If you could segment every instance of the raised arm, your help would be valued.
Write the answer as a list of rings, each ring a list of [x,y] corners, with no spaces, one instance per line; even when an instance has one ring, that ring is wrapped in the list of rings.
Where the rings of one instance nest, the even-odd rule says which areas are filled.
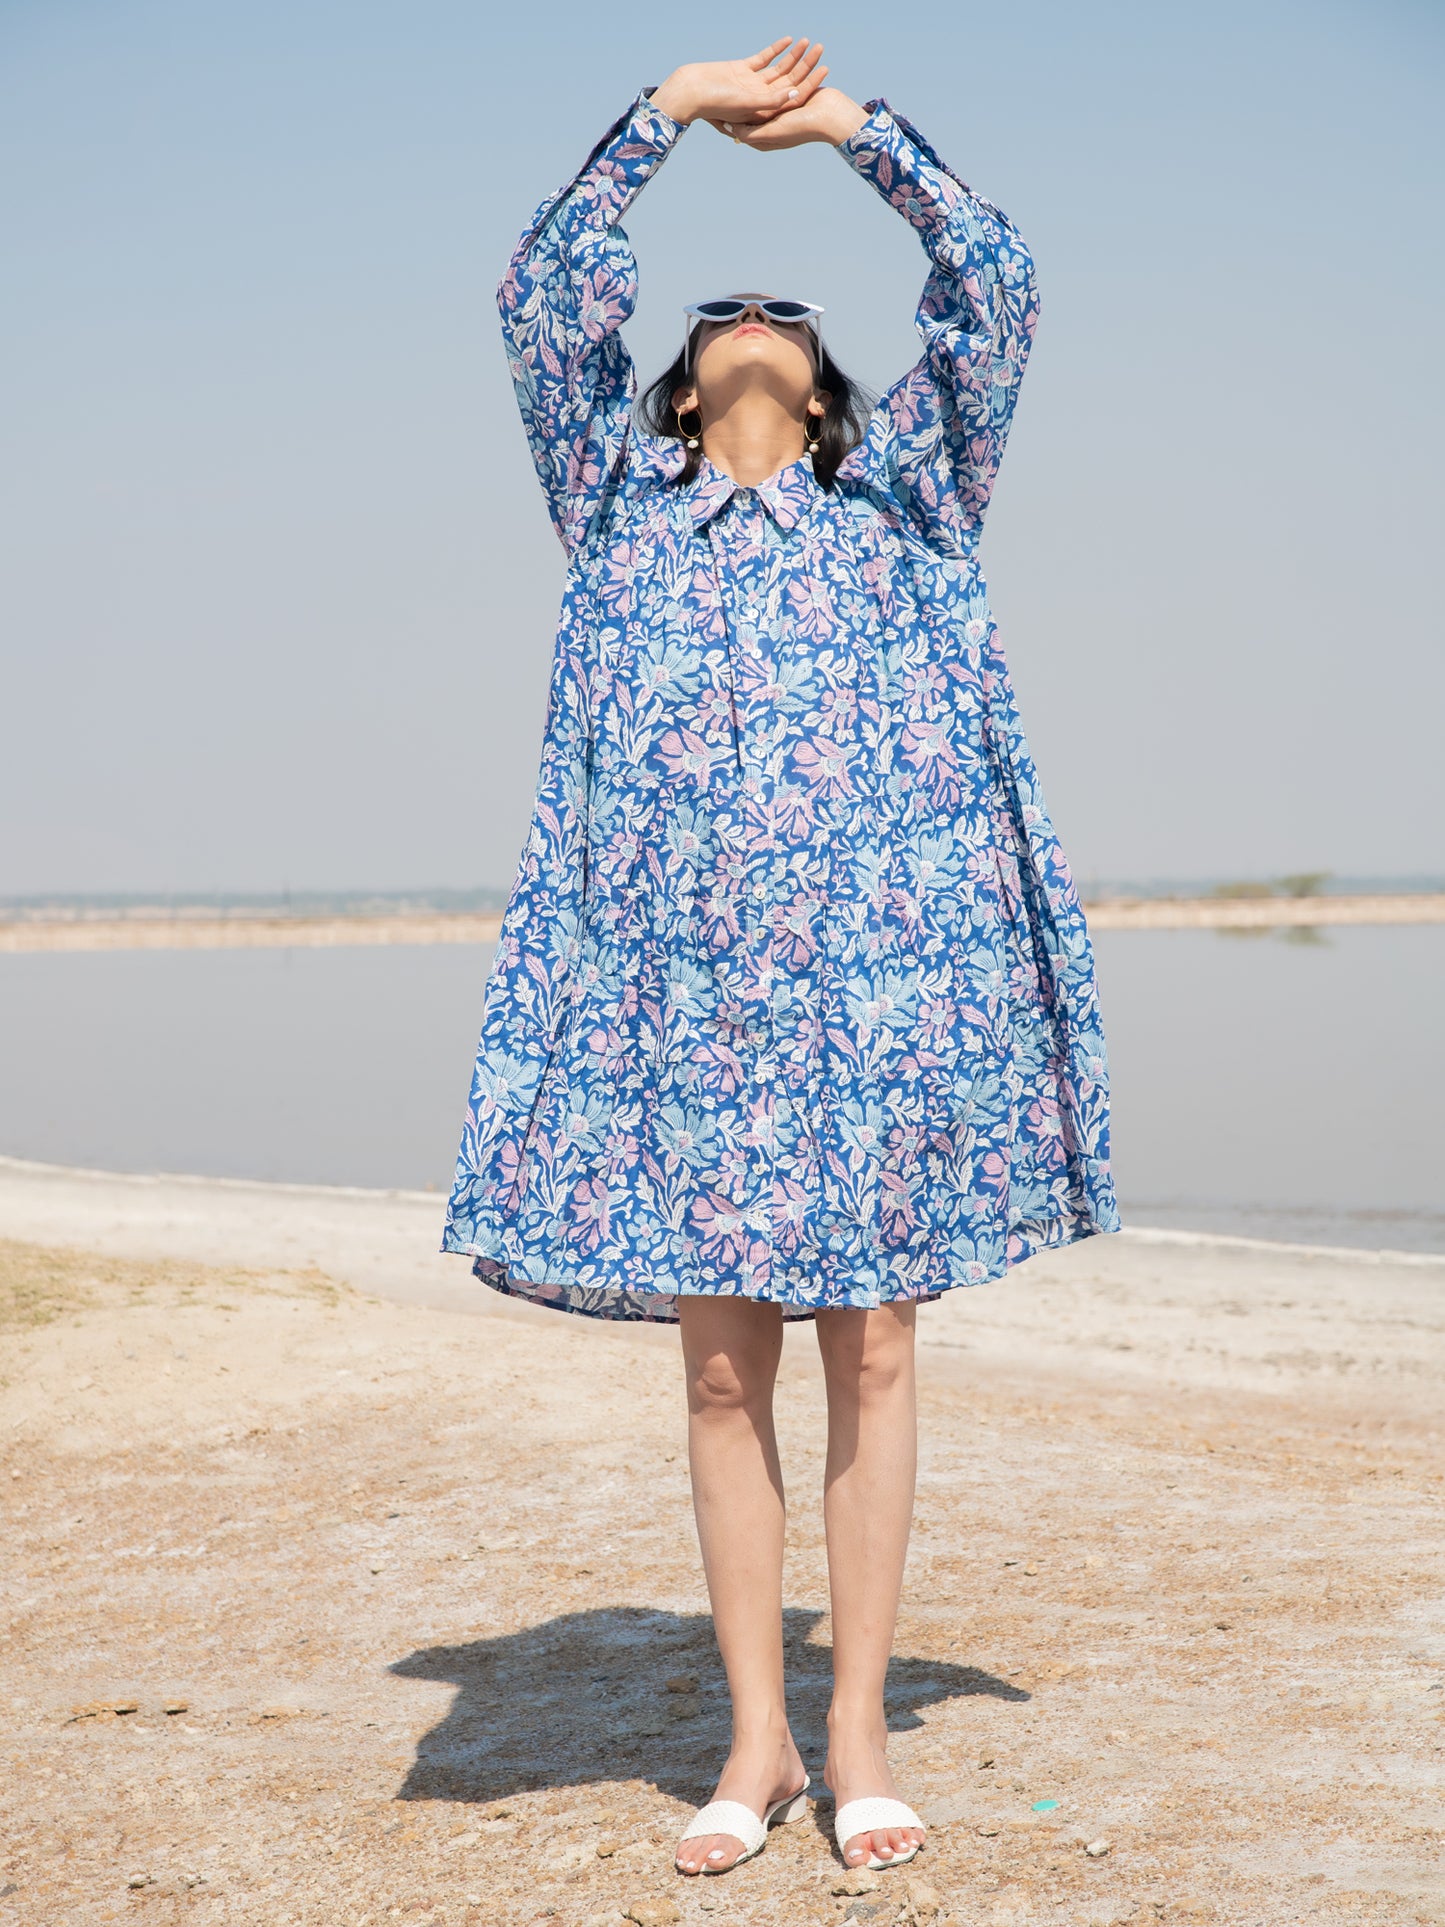
[[[1032,257],[1014,226],[996,206],[968,188],[942,161],[912,124],[877,98],[866,103],[866,119],[836,145],[841,156],[916,230],[931,262],[914,320],[925,349],[916,365],[886,392],[875,411],[865,444],[850,460],[888,486],[929,533],[961,548],[977,537],[1001,460],[1031,343],[1039,306]]]
[[[764,151],[814,142],[828,142],[917,231],[931,263],[915,318],[925,349],[918,363],[885,394],[871,418],[866,442],[849,456],[843,469],[868,477],[892,493],[931,538],[962,547],[977,536],[1006,440],[1038,310],[1032,258],[1020,236],[1000,210],[972,191],[944,164],[916,128],[878,97],[861,106],[835,88],[825,88],[812,99],[758,127],[731,132],[747,146]]]
[[[634,309],[637,290],[637,266],[627,237],[617,222],[685,130],[685,125],[651,101],[644,89],[604,135],[573,179],[541,204],[520,239],[496,293],[508,360],[530,449],[557,534],[569,553],[582,542],[622,455],[636,383],[635,370],[618,330]]]
[[[573,179],[542,203],[520,238],[496,293],[508,358],[530,449],[559,539],[569,554],[584,541],[623,459],[636,385],[635,370],[618,330],[633,312],[637,293],[637,263],[619,220],[696,116],[734,115],[740,125],[757,125],[816,93],[827,70],[818,64],[821,47],[784,38],[742,61],[685,64],[654,90],[643,89],[603,136]]]

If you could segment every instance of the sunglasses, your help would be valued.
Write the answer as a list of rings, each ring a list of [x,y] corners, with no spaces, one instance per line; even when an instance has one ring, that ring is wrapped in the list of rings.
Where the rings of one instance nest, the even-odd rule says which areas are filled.
[[[821,325],[816,318],[825,311],[821,306],[799,300],[770,298],[751,300],[736,298],[720,298],[685,305],[684,372],[687,371],[694,322],[723,322],[735,320],[750,308],[756,308],[772,321],[795,325],[808,324],[816,335],[819,366],[822,359]]]

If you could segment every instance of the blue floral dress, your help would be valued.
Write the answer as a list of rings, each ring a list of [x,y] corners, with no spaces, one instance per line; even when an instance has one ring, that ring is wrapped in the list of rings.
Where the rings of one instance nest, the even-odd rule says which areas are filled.
[[[478,1278],[531,1301],[604,1318],[676,1320],[679,1294],[734,1294],[780,1305],[785,1316],[923,1298],[997,1277],[1031,1253],[1119,1227],[1108,1157],[1108,1079],[1090,939],[1023,735],[976,553],[1038,311],[1031,258],[1007,217],[955,177],[911,124],[880,99],[837,153],[918,232],[929,266],[917,317],[923,356],[882,398],[828,491],[803,456],[758,486],[741,486],[708,462],[682,487],[683,444],[644,434],[631,418],[637,378],[618,330],[636,301],[636,262],[618,220],[685,131],[643,92],[523,233],[498,294],[510,365],[533,456],[569,565],[552,668],[535,810],[501,926],[442,1249],[472,1255]]]

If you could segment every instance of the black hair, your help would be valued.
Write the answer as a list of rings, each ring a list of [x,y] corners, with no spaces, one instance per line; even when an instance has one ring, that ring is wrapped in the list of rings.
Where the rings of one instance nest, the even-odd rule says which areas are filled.
[[[832,489],[836,473],[848,453],[861,441],[878,397],[843,371],[823,347],[814,390],[823,389],[830,395],[817,437],[819,446],[812,458],[814,476],[825,490]],[[670,366],[644,390],[635,408],[641,428],[654,435],[686,441],[671,399],[677,389],[692,386],[693,372],[687,365],[687,350],[680,350]],[[702,453],[701,446],[687,450],[686,464],[675,479],[675,486],[684,486],[696,478]]]

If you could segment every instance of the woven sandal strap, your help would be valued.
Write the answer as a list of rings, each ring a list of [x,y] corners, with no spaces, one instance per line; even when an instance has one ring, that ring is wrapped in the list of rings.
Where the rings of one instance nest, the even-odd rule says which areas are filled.
[[[755,1851],[766,1838],[766,1830],[760,1817],[743,1803],[719,1799],[700,1808],[680,1837],[685,1840],[710,1834],[723,1834],[740,1839],[747,1851]]]
[[[841,1848],[852,1837],[881,1830],[911,1828],[924,1830],[922,1821],[903,1801],[891,1797],[875,1796],[851,1801],[838,1810],[835,1820],[835,1836]]]

